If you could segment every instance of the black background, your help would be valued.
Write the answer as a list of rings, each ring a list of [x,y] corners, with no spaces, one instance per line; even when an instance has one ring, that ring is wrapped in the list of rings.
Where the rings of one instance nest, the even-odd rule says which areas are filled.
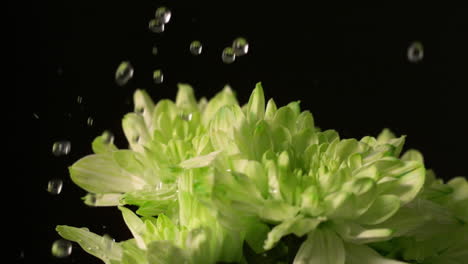
[[[468,10],[457,8],[441,8],[430,10],[422,8],[324,8],[314,4],[300,5],[289,3],[254,6],[234,1],[225,1],[221,4],[206,3],[190,4],[168,1],[43,1],[35,4],[20,3],[14,13],[16,24],[15,105],[12,110],[22,115],[14,119],[17,137],[25,138],[13,150],[13,165],[19,173],[14,176],[21,187],[18,229],[15,257],[17,263],[101,263],[76,246],[68,259],[55,259],[50,254],[51,243],[60,237],[53,231],[57,224],[84,226],[99,234],[107,233],[119,241],[130,237],[117,208],[89,208],[79,199],[86,194],[69,180],[67,169],[77,159],[91,153],[90,142],[107,128],[115,133],[117,147],[127,148],[120,124],[123,115],[132,110],[131,97],[136,88],[145,88],[155,101],[165,98],[175,99],[176,83],[183,82],[193,85],[197,97],[211,97],[228,83],[236,92],[240,103],[245,103],[256,83],[261,81],[267,98],[274,98],[279,107],[293,100],[301,100],[301,107],[312,112],[319,127],[336,129],[344,137],[376,136],[386,126],[399,135],[408,134],[406,148],[416,148],[424,154],[426,166],[435,170],[438,176],[445,179],[468,174],[467,112],[468,66],[466,52],[467,18]],[[250,53],[228,65],[221,61],[221,51],[240,35],[250,42]],[[154,15],[155,9],[163,4],[172,10],[172,17],[164,33],[156,34],[148,31],[148,22]],[[134,78],[124,87],[116,86],[114,79],[115,70],[122,60],[129,60],[135,68]],[[412,41],[420,41],[424,46],[424,59],[417,64],[407,61],[406,50]],[[70,156],[56,157],[51,154],[52,143],[58,140],[69,140],[73,144]],[[61,195],[53,196],[46,192],[47,182],[54,177],[63,179],[64,187]],[[199,56],[191,55],[188,48],[192,39],[203,42],[203,53]],[[165,76],[163,84],[157,85],[152,82],[152,70],[161,68]],[[158,56],[151,55],[152,45],[159,47]],[[95,120],[91,128],[85,123],[89,116]],[[78,105],[77,96],[84,98]]]

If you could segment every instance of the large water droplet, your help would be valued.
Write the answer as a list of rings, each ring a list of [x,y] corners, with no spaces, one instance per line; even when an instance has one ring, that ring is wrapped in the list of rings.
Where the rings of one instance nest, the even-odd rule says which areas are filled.
[[[236,56],[242,56],[248,53],[249,47],[249,45],[246,39],[241,37],[239,37],[234,40],[232,44],[232,47]]]
[[[171,11],[167,8],[163,6],[158,8],[157,8],[155,12],[155,18],[160,21],[161,21],[162,24],[165,24],[169,22],[171,18]]]
[[[94,123],[94,119],[92,117],[88,117],[87,121],[87,125],[89,126],[93,126]]]
[[[69,256],[72,252],[72,246],[71,242],[63,239],[58,239],[60,240],[56,240],[52,245],[52,250],[51,248],[52,255],[58,258],[64,258]]]
[[[63,186],[63,181],[60,179],[53,179],[48,182],[47,189],[48,192],[54,195],[56,195],[60,194],[61,191]]]
[[[132,65],[127,61],[123,61],[118,67],[116,71],[115,76],[116,83],[120,86],[122,86],[126,84],[133,76],[134,70]]]
[[[113,133],[107,130],[103,132],[102,137],[103,141],[105,144],[109,144],[113,143],[114,139],[114,137]]]
[[[152,54],[156,56],[158,54],[158,50],[157,46],[153,46],[152,49]]]
[[[411,43],[407,50],[407,57],[409,61],[413,63],[417,63],[421,61],[423,58],[424,54],[424,50],[423,46],[421,42],[416,41]]]
[[[190,52],[194,55],[200,55],[202,51],[202,45],[200,41],[194,40],[196,41],[192,41],[190,45]]]
[[[158,69],[153,72],[153,79],[154,83],[159,84],[163,82],[164,77],[162,71]]]
[[[164,32],[165,28],[165,24],[163,23],[159,20],[155,18],[156,19],[151,19],[148,26],[151,31],[155,33],[160,33]]]
[[[223,50],[222,55],[222,61],[227,64],[233,63],[235,60],[236,56],[232,47],[227,47]]]
[[[53,144],[52,151],[53,155],[57,156],[68,155],[71,149],[71,143],[68,141],[58,141]]]

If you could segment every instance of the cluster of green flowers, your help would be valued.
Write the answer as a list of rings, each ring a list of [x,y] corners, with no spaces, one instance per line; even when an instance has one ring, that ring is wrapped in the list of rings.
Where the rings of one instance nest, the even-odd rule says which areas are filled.
[[[110,264],[199,263],[233,262],[246,263],[245,248],[262,256],[284,245],[283,238],[287,236],[302,238],[299,249],[293,253],[293,263],[348,264],[391,264],[404,263],[445,264],[466,263],[468,256],[468,182],[461,176],[444,183],[425,167],[422,156],[417,150],[409,150],[401,154],[405,137],[396,137],[387,128],[376,138],[368,136],[359,139],[341,139],[335,130],[321,131],[314,123],[313,117],[309,111],[301,112],[298,101],[278,108],[273,100],[266,101],[260,82],[253,91],[248,103],[241,107],[229,86],[208,101],[204,97],[197,102],[191,86],[180,84],[175,102],[163,99],[155,105],[145,91],[139,90],[134,93],[135,112],[127,114],[122,121],[123,129],[129,143],[129,149],[119,149],[104,136],[97,137],[92,144],[95,154],[84,157],[70,167],[71,180],[89,193],[83,200],[91,206],[118,206],[134,238],[119,243],[95,234],[84,228],[58,226],[57,231],[64,238],[79,243],[84,250]],[[124,205],[136,205],[136,213]]]

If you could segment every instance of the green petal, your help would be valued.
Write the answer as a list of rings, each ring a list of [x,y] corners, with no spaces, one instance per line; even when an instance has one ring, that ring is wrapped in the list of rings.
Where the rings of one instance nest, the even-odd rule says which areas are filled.
[[[294,132],[296,128],[296,116],[294,112],[290,107],[286,106],[279,108],[275,115],[273,120],[273,124],[276,126],[282,126],[286,128],[290,131],[290,133]]]
[[[321,229],[316,229],[309,234],[307,240],[302,244],[297,253],[293,263],[296,264],[345,264],[345,252],[342,241],[332,230],[319,228]]]
[[[146,249],[146,245],[142,235],[144,232],[145,226],[142,220],[137,216],[129,209],[124,207],[118,207],[121,212],[125,222],[127,226],[130,230],[139,248],[144,249]]]
[[[72,165],[69,169],[70,174],[73,181],[76,184],[87,191],[93,193],[122,193],[142,188],[146,184],[141,175],[133,174],[130,173],[118,166],[112,155],[106,154],[96,154],[84,157]]]
[[[259,221],[254,221],[253,223],[249,224],[247,229],[246,231],[246,235],[245,239],[249,246],[253,249],[255,253],[259,254],[264,252],[265,250],[263,247],[265,241],[270,231],[270,228],[265,224]]]
[[[147,128],[152,129],[153,127],[152,120],[154,108],[154,103],[151,98],[146,91],[139,89],[137,90],[136,90],[133,97],[134,101],[135,112],[140,114],[142,115],[145,122]]]
[[[87,228],[79,228],[68,226],[62,225],[56,226],[56,231],[64,238],[71,241],[77,242],[85,251],[94,256],[102,260],[107,264],[111,264],[111,260],[120,260],[122,257],[122,248],[116,243],[109,238],[100,236],[95,234],[96,233],[89,232]]]
[[[122,194],[110,193],[102,194],[98,194],[90,193],[83,197],[84,203],[90,206],[116,206],[121,204],[120,200],[122,196]]]
[[[147,127],[142,116],[134,113],[130,113],[125,116],[122,121],[122,126],[126,137],[132,150],[143,153],[145,148],[142,146],[149,142],[151,139],[148,128]]]
[[[257,83],[256,86],[251,95],[248,103],[247,106],[248,119],[252,121],[260,120],[263,119],[265,112],[265,101],[263,89],[261,83]]]
[[[207,125],[220,108],[227,105],[238,105],[238,103],[233,92],[229,86],[226,86],[222,91],[215,95],[215,97],[210,100],[206,106],[205,110],[204,111],[202,121],[204,125]]]
[[[190,85],[186,84],[179,83],[178,86],[178,92],[176,96],[176,104],[179,108],[189,112],[195,111],[198,109],[198,105],[196,101],[192,87]]]
[[[398,196],[392,195],[381,195],[376,199],[372,205],[364,214],[359,217],[358,222],[362,224],[373,225],[378,224],[386,220],[396,213],[400,206],[400,200]]]
[[[273,120],[274,117],[276,113],[277,109],[277,107],[273,99],[270,99],[267,104],[265,112],[265,116],[264,119],[267,120]]]
[[[377,138],[377,142],[380,144],[383,144],[396,137],[395,135],[390,129],[386,128],[385,129],[384,128],[380,134],[379,134]]]
[[[185,251],[180,248],[176,246],[170,241],[153,241],[148,245],[147,254],[148,263],[153,264],[165,264],[184,263],[189,263],[189,258]]]
[[[344,246],[346,253],[346,264],[407,264],[406,262],[402,262],[385,258],[381,256],[374,250],[367,246],[344,242]]]
[[[300,208],[296,207],[284,202],[276,200],[266,200],[263,207],[258,213],[259,217],[260,217],[265,220],[270,221],[276,222],[276,221],[280,222],[293,217],[298,213],[299,209]]]
[[[112,143],[114,142],[109,141],[109,135],[107,135],[105,134],[109,132],[104,132],[103,135],[97,137],[93,140],[92,145],[92,149],[95,154],[98,154],[112,152],[118,150],[116,146]]]
[[[367,229],[353,222],[349,222],[339,221],[334,220],[333,225],[335,229],[345,241],[360,244],[373,242],[382,241],[390,239],[390,238],[393,233],[392,229],[386,228],[379,228]]]
[[[190,169],[204,167],[209,166],[216,158],[221,152],[222,151],[215,151],[205,155],[196,157],[183,161],[179,164],[179,166],[185,169]]]
[[[424,163],[424,159],[422,154],[418,151],[413,149],[411,149],[407,151],[402,155],[401,160],[406,161],[415,161],[419,162],[423,164]]]
[[[315,131],[314,120],[314,119],[310,111],[302,111],[297,118],[296,124],[297,130],[298,131],[306,130]]]
[[[145,216],[153,216],[162,213],[166,212],[173,204],[177,198],[177,194],[175,188],[169,187],[158,189],[151,187],[144,187],[146,188],[125,193],[122,197],[121,203],[125,204],[136,205],[140,207],[137,211],[138,214]]]

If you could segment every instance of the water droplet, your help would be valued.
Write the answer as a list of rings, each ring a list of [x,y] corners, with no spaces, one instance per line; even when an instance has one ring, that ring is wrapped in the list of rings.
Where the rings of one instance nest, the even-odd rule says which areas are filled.
[[[39,116],[35,113],[33,113],[34,118],[39,119]]]
[[[155,19],[151,19],[148,26],[151,31],[155,33],[160,33],[164,32],[165,28],[165,24],[160,21],[161,20]]]
[[[86,202],[87,202],[86,204],[90,206],[95,206],[97,202],[97,197],[95,193],[89,193],[86,197]]]
[[[182,113],[180,114],[180,118],[186,121],[191,121],[193,116],[193,114],[191,113],[186,114]]]
[[[57,156],[68,155],[71,149],[71,143],[68,141],[58,141],[53,144],[52,151],[53,155]]]
[[[227,64],[233,63],[235,60],[236,56],[232,47],[227,47],[223,50],[222,55],[222,61]]]
[[[160,21],[163,23],[161,24],[165,24],[169,22],[171,17],[171,11],[167,8],[163,6],[156,9],[155,14],[155,18]]]
[[[190,45],[190,52],[194,55],[200,55],[202,51],[202,45],[200,41],[198,41],[194,40],[196,41],[192,41]]]
[[[146,109],[142,106],[138,106],[140,107],[136,107],[135,112],[139,114],[143,114],[145,110]]]
[[[93,126],[94,123],[94,119],[92,117],[88,117],[87,121],[87,125],[89,126]]]
[[[69,256],[72,252],[72,246],[71,242],[63,239],[58,239],[60,240],[57,240],[53,243],[51,251],[52,251],[52,255],[58,258],[64,258]]]
[[[116,71],[115,76],[116,83],[120,86],[122,86],[126,84],[133,76],[134,70],[132,65],[127,61],[123,61],[118,67]]]
[[[113,133],[107,130],[103,132],[102,137],[103,141],[105,144],[109,144],[113,143],[114,139],[114,137]]]
[[[158,53],[158,48],[155,46],[153,46],[152,49],[152,54],[156,56]]]
[[[423,58],[424,54],[424,50],[423,46],[421,42],[416,41],[411,43],[407,50],[407,56],[409,61],[413,63],[417,63],[421,61]]]
[[[138,143],[140,139],[140,136],[137,134],[136,134],[132,137],[132,141],[135,143]]]
[[[163,74],[161,70],[155,70],[153,73],[153,77],[154,83],[159,84],[163,82],[164,75]]]
[[[60,179],[53,179],[48,182],[47,189],[48,192],[54,195],[56,195],[60,194],[61,191],[63,186],[63,181]]]
[[[80,104],[82,103],[83,97],[79,96],[77,98],[77,103]]]
[[[232,47],[236,56],[242,56],[248,53],[249,47],[249,45],[246,39],[241,37],[239,37],[234,40],[232,44]]]
[[[24,250],[21,250],[20,253],[19,258],[22,259],[24,258]]]

